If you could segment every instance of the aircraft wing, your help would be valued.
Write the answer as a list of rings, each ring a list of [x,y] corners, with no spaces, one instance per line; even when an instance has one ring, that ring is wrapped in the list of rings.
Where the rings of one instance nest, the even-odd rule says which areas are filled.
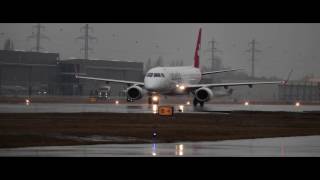
[[[221,87],[228,88],[230,86],[243,86],[248,85],[246,86],[252,87],[253,85],[266,84],[286,84],[286,81],[266,81],[264,82],[248,82],[232,83],[220,83],[204,84],[198,84],[186,85],[185,88],[188,89],[197,89],[202,87],[206,87],[210,88],[215,87]]]
[[[228,70],[223,70],[213,71],[207,72],[203,72],[202,75],[215,74],[219,73],[228,72],[240,70],[243,70],[241,69],[226,69]]]
[[[112,79],[100,78],[94,77],[82,76],[76,75],[75,77],[79,79],[97,80],[99,81],[112,82],[117,83],[128,84],[137,85],[144,86],[144,83],[142,82],[131,81],[121,80]]]

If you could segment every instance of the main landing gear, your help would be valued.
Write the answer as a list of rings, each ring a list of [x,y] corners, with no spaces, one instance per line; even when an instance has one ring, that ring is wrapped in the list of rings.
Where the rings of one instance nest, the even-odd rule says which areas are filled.
[[[193,106],[195,106],[196,107],[199,102],[201,108],[202,107],[204,106],[204,102],[202,102],[198,101],[195,97],[193,100]]]

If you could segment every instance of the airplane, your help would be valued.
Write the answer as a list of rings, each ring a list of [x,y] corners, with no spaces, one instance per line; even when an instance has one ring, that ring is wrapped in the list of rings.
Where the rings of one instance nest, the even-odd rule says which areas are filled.
[[[94,77],[85,76],[76,74],[76,78],[82,79],[103,81],[108,82],[127,84],[129,86],[126,90],[127,97],[127,101],[130,102],[138,100],[142,98],[146,94],[149,96],[148,99],[149,104],[153,103],[158,105],[159,101],[159,95],[175,95],[188,94],[190,93],[194,96],[193,101],[193,105],[197,106],[199,103],[202,108],[205,102],[207,102],[214,98],[214,93],[212,88],[217,87],[223,87],[226,89],[231,86],[249,86],[251,89],[253,85],[264,84],[285,84],[286,81],[245,82],[231,83],[216,83],[198,84],[204,75],[214,74],[233,71],[240,70],[238,69],[232,69],[220,70],[208,72],[201,72],[199,67],[200,63],[199,53],[201,42],[201,35],[202,29],[200,28],[199,30],[194,57],[194,61],[193,66],[160,67],[156,67],[149,70],[146,74],[144,78],[144,82],[129,81],[125,80],[110,79]]]

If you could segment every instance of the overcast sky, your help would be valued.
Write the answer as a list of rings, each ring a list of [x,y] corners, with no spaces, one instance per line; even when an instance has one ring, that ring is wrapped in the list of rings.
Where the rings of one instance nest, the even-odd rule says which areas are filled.
[[[254,37],[258,43],[256,48],[262,51],[257,54],[256,71],[256,76],[272,76],[285,77],[291,69],[295,69],[292,75],[293,80],[312,73],[316,76],[320,77],[320,24],[277,24],[265,23],[261,24],[255,23],[231,23],[193,24],[185,23],[181,24],[177,23],[162,23],[158,24],[148,23],[128,23],[124,24],[120,23],[100,23],[102,24],[88,23],[94,29],[90,34],[98,38],[98,41],[89,44],[95,50],[89,57],[100,59],[109,59],[128,60],[146,62],[148,58],[155,60],[161,55],[168,66],[172,60],[183,60],[185,65],[192,65],[196,38],[199,27],[203,28],[202,46],[200,60],[201,66],[206,66],[210,67],[210,51],[204,51],[210,47],[208,41],[214,38],[217,42],[216,47],[223,52],[217,53],[222,59],[223,66],[237,68],[244,68],[250,75],[250,53],[246,53],[245,50],[249,49],[248,44]],[[44,23],[46,30],[42,32],[49,37],[51,41],[42,40],[42,45],[45,51],[60,53],[61,59],[67,59],[71,57],[84,57],[80,52],[83,42],[74,40],[79,36],[84,35],[79,29],[85,24],[71,23],[58,24],[54,23]],[[33,33],[32,26],[36,24],[21,23],[7,24],[2,23],[0,26],[0,41],[1,49],[6,38],[12,38],[15,48],[21,50],[30,50],[35,44],[34,40],[27,41],[26,38]]]

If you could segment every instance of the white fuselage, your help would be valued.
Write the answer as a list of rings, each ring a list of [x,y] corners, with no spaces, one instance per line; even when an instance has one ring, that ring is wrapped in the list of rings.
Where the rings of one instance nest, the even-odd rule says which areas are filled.
[[[144,79],[144,83],[145,87],[148,92],[156,93],[169,94],[183,94],[183,90],[185,90],[180,86],[183,86],[187,84],[196,84],[200,82],[201,78],[201,73],[199,69],[191,66],[182,66],[178,67],[158,67],[150,69],[147,73]]]

